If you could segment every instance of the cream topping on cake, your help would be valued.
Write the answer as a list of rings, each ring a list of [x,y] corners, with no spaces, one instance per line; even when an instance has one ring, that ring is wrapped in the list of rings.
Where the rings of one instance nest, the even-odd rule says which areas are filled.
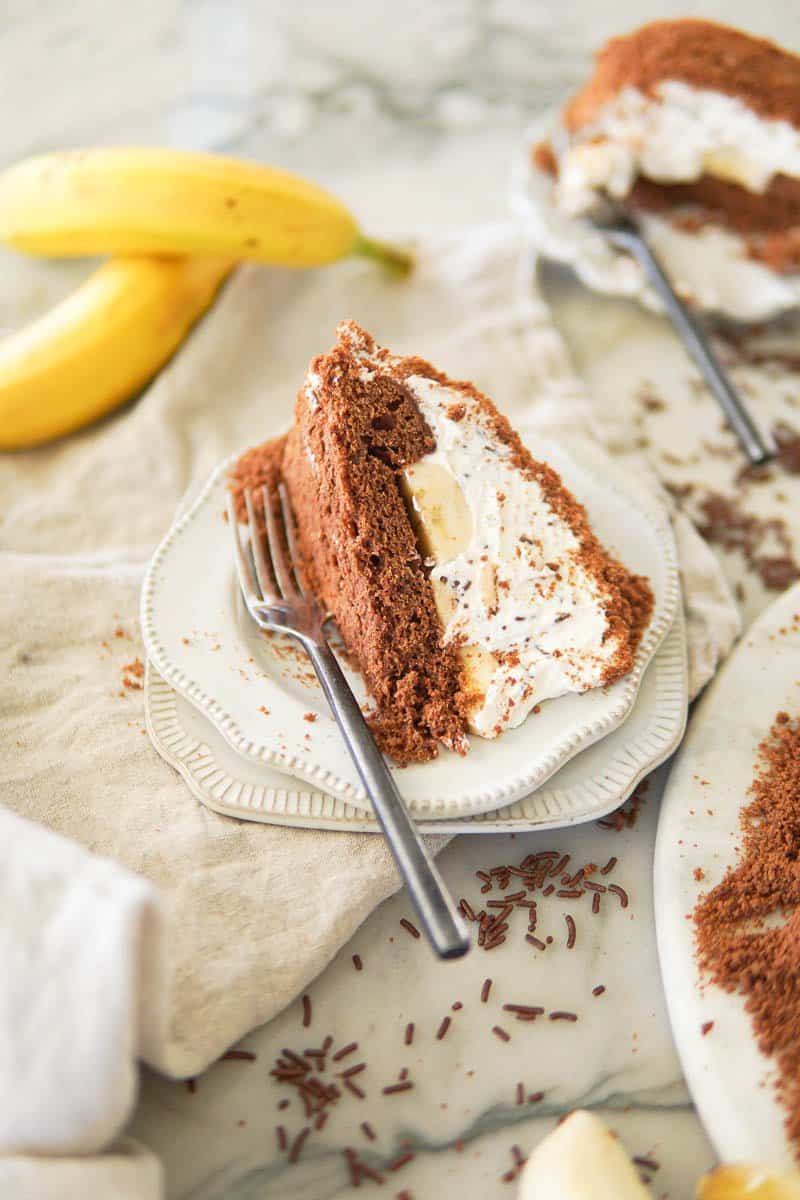
[[[436,442],[436,449],[404,468],[401,478],[443,628],[443,644],[457,646],[470,699],[467,716],[471,731],[489,738],[520,724],[537,704],[570,692],[580,692],[602,685],[620,648],[617,637],[609,635],[606,592],[582,556],[580,541],[566,520],[553,509],[537,479],[515,462],[513,449],[494,432],[491,417],[476,395],[421,374],[406,374],[404,358],[373,348],[360,339],[357,327],[344,325],[338,333],[360,365],[359,377],[365,384],[381,372],[398,378],[413,396]]]
[[[786,120],[764,119],[735,97],[714,91],[695,88],[677,79],[660,82],[655,95],[646,95],[635,87],[625,87],[603,106],[596,118],[554,146],[559,162],[557,190],[558,206],[575,215],[586,211],[594,204],[598,190],[620,199],[626,196],[639,174],[661,183],[694,181],[705,174],[733,182],[753,192],[763,192],[777,173],[800,179],[800,130]]]
[[[444,629],[444,642],[459,645],[469,690],[476,692],[469,711],[470,728],[488,738],[521,723],[535,705],[568,692],[581,692],[602,683],[605,670],[619,648],[614,637],[605,638],[608,625],[601,587],[580,559],[578,540],[566,522],[552,510],[538,482],[513,464],[511,447],[497,439],[477,400],[426,377],[413,376],[405,380],[437,442],[436,450],[404,470],[405,482],[431,562],[431,581]]]

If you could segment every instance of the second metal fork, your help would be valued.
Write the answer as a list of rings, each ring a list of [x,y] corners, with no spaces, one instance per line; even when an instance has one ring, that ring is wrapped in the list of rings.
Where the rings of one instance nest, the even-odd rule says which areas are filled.
[[[630,254],[638,261],[651,286],[663,304],[666,312],[688,353],[695,362],[712,394],[716,399],[752,466],[762,466],[775,457],[775,447],[770,438],[759,430],[715,354],[700,323],[676,293],[661,263],[632,217],[615,205],[604,203],[589,219],[613,246]]]
[[[324,615],[314,599],[305,595],[291,565],[298,560],[294,520],[286,490],[281,483],[277,496],[262,488],[266,538],[258,529],[252,493],[245,492],[252,562],[242,540],[234,506],[229,504],[229,521],[233,531],[235,556],[242,595],[250,616],[261,629],[288,634],[298,640],[308,654],[318,678],[427,935],[438,957],[451,959],[466,954],[470,944],[468,933],[410,816],[389,769],[374,740],[355,697],[327,641],[324,630]]]

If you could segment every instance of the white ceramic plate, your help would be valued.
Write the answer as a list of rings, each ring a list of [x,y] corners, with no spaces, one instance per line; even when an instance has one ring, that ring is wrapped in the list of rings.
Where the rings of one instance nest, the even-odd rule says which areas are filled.
[[[778,711],[800,712],[800,633],[790,620],[800,609],[800,585],[795,585],[762,614],[740,642],[699,705],[672,771],[661,805],[655,856],[655,910],[659,951],[670,1017],[688,1085],[715,1148],[724,1161],[756,1160],[784,1166],[796,1165],[783,1128],[783,1115],[770,1085],[773,1075],[770,1062],[758,1050],[742,998],[726,993],[701,978],[694,957],[694,923],[688,919],[700,894],[715,886],[735,859],[740,834],[739,817],[752,778],[757,746],[769,730]],[[700,1027],[709,1020],[715,1024],[704,1038]],[[696,867],[705,873],[701,882],[693,878]]]
[[[238,594],[228,527],[222,518],[230,460],[220,465],[191,509],[177,521],[152,559],[142,591],[141,622],[148,654],[162,678],[204,712],[239,754],[300,778],[365,810],[369,806],[341,738],[304,655],[294,644],[260,634],[248,617]],[[597,466],[587,469],[560,448],[531,435],[526,439],[534,454],[554,464],[576,496],[586,504],[592,524],[602,541],[630,568],[649,577],[657,600],[652,621],[642,641],[633,671],[611,687],[551,701],[519,727],[492,741],[472,737],[470,754],[462,757],[445,750],[431,763],[395,769],[398,784],[413,811],[428,817],[461,817],[506,806],[533,791],[578,752],[615,729],[630,714],[645,667],[674,620],[680,597],[674,541],[665,510],[647,489],[630,479],[602,480]],[[358,693],[365,696],[359,678],[350,676]]]
[[[561,827],[604,816],[624,802],[638,782],[669,756],[679,742],[685,726],[688,701],[684,620],[680,607],[676,621],[645,673],[632,713],[623,725],[575,757],[536,792],[501,810],[454,819],[419,821],[424,832],[485,833]],[[296,781],[267,766],[240,755],[227,743],[208,718],[165,682],[149,662],[145,684],[145,709],[148,732],[158,753],[182,774],[193,794],[205,805],[225,815],[276,824],[357,832],[379,832],[375,817],[338,798],[298,786]]]
[[[739,321],[758,321],[798,305],[800,301],[800,276],[779,276],[747,257],[738,238],[711,227],[692,235],[679,231],[660,217],[644,214],[641,221],[646,238],[661,259],[676,290],[702,309],[719,312]],[[554,206],[552,178],[533,164],[530,149],[553,132],[558,122],[557,112],[547,112],[529,128],[512,174],[512,196],[514,207],[523,220],[534,246],[543,256],[569,265],[586,285],[599,292],[633,298],[659,311],[662,306],[646,283],[642,269],[632,257],[615,249],[587,221],[569,217]]]

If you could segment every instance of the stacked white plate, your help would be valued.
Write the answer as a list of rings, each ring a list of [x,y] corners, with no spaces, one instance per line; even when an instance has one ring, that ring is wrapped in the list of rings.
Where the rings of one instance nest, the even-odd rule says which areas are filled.
[[[245,819],[304,827],[375,832],[379,829],[304,653],[289,640],[261,634],[248,618],[238,594],[229,528],[224,518],[227,474],[233,459],[220,465],[190,509],[176,521],[152,560],[143,588],[141,620],[148,656],[145,699],[148,729],[157,751],[183,775],[195,797],[218,812]],[[588,512],[593,528],[608,549],[632,570],[649,577],[657,601],[631,673],[611,687],[549,701],[519,727],[494,740],[474,738],[465,758],[444,750],[434,762],[395,769],[398,785],[422,828],[444,832],[489,832],[562,826],[600,817],[620,806],[641,779],[670,754],[683,734],[687,709],[686,647],[675,547],[667,514],[651,492],[634,479],[610,479],[582,441],[565,450],[523,429],[521,433],[534,455],[552,463]],[[366,700],[359,678],[349,675],[357,694]]]

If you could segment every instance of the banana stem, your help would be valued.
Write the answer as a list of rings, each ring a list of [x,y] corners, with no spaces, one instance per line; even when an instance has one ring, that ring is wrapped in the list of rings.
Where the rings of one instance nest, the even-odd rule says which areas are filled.
[[[371,238],[360,233],[353,250],[355,254],[374,259],[394,274],[404,276],[410,272],[415,261],[411,252],[395,245]]]

